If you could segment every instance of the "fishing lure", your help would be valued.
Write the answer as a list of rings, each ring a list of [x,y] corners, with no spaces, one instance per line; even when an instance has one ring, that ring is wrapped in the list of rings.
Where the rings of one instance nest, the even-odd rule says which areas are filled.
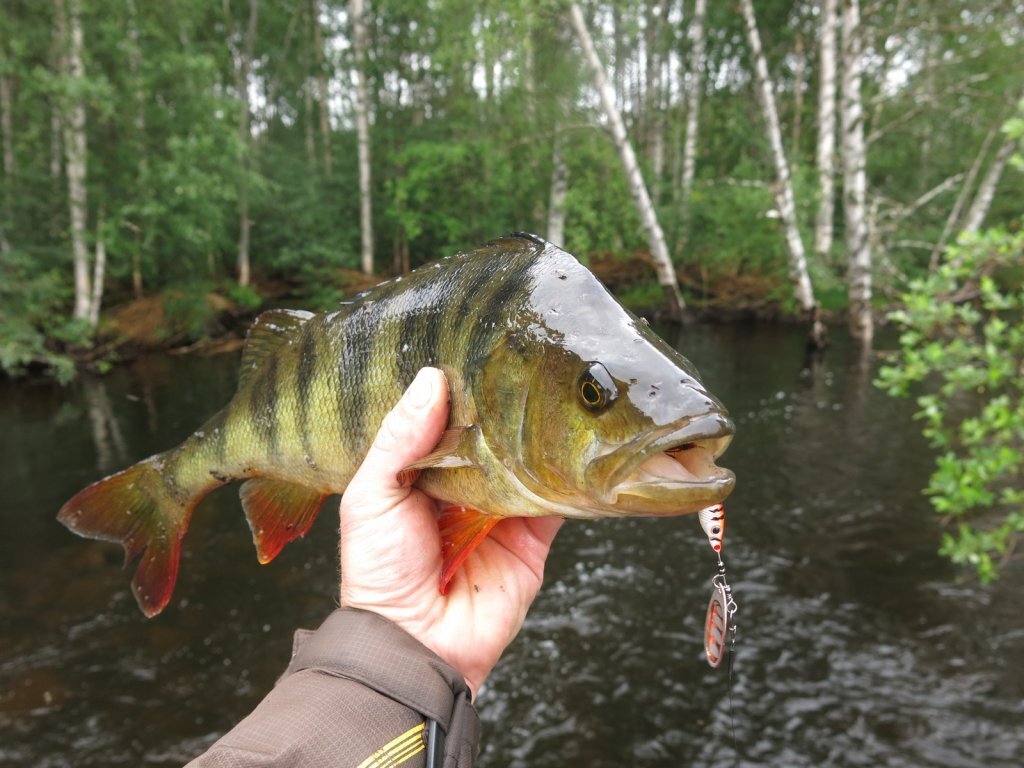
[[[721,553],[725,529],[725,519],[724,506],[721,502],[698,511],[698,519],[709,541],[711,548],[717,553]]]
[[[733,617],[738,609],[727,580],[725,566],[721,556],[724,538],[725,522],[724,506],[719,503],[698,511],[698,519],[717,558],[717,573],[712,581],[713,589],[706,613],[704,633],[704,642],[706,658],[711,668],[717,668],[725,656],[727,648],[731,648],[735,642],[736,626]]]

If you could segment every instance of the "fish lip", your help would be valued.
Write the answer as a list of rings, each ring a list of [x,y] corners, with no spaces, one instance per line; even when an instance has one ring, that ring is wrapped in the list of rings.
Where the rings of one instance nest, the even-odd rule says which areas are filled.
[[[655,454],[693,443],[709,449],[713,459],[717,459],[727,448],[735,431],[733,422],[725,410],[712,410],[640,435],[635,439],[616,448],[593,462],[588,470],[588,475],[599,472],[611,463],[612,467],[603,483],[594,477],[594,486],[601,486],[607,503],[614,505],[619,501],[619,496],[641,485],[630,480],[639,467]],[[681,489],[691,489],[702,506],[722,500],[731,492],[736,478],[730,470],[714,467],[717,471],[704,478],[693,481],[681,481],[671,484]],[[677,512],[696,511],[683,508]]]

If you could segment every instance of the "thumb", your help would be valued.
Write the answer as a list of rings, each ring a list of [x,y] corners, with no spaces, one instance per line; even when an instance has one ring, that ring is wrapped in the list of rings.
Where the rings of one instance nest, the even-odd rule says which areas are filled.
[[[448,414],[448,388],[444,374],[437,368],[422,368],[395,407],[387,414],[363,462],[348,486],[345,496],[352,499],[365,499],[371,506],[385,509],[406,497],[411,490],[398,482],[397,475],[401,469],[429,454],[437,444],[446,425]]]

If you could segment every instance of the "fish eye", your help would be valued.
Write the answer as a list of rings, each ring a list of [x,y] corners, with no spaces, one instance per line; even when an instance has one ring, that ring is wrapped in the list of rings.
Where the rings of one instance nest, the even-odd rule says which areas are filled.
[[[580,402],[587,411],[596,412],[600,411],[611,405],[617,397],[618,393],[614,380],[603,365],[597,362],[589,363],[587,368],[580,376],[577,383],[577,391]]]

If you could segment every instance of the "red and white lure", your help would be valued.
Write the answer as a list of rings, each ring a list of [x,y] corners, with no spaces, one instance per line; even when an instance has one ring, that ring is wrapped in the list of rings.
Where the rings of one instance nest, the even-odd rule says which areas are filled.
[[[722,549],[725,529],[725,513],[723,504],[718,503],[698,511],[698,519],[709,541],[710,545],[715,552],[720,554]]]
[[[718,560],[718,572],[713,579],[713,592],[707,608],[704,633],[704,642],[707,661],[712,668],[717,668],[725,656],[727,647],[734,643],[736,628],[733,617],[738,607],[732,595],[732,591],[726,579],[725,568],[721,555],[724,540],[725,522],[724,504],[719,503],[698,511],[698,519]]]

